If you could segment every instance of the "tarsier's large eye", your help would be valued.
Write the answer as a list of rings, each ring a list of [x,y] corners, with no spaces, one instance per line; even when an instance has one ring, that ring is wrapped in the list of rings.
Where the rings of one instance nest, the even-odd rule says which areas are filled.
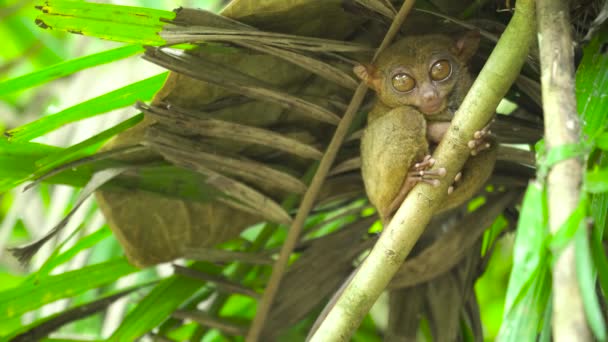
[[[394,75],[392,78],[392,84],[395,90],[399,91],[400,92],[408,92],[412,90],[415,86],[416,82],[412,77],[405,73],[401,73]]]
[[[451,66],[449,61],[445,60],[441,60],[436,62],[431,66],[430,71],[430,75],[433,80],[437,81],[441,81],[446,79],[450,76],[451,72]]]

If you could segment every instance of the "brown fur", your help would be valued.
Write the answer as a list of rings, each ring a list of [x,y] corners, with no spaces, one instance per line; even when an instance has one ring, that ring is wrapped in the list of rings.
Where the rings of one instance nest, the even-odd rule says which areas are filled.
[[[390,206],[404,184],[413,165],[430,153],[434,142],[439,142],[448,126],[440,123],[451,121],[455,112],[462,102],[472,83],[472,78],[466,65],[476,51],[479,43],[479,35],[475,32],[470,32],[457,39],[444,35],[428,35],[407,37],[395,43],[384,51],[373,65],[358,65],[354,70],[355,74],[367,83],[377,93],[378,101],[368,116],[368,124],[363,134],[361,144],[362,172],[367,194],[371,202],[378,210],[383,222],[391,218]],[[462,170],[462,178],[455,186],[454,192],[448,196],[446,202],[440,211],[444,211],[460,205],[472,197],[488,179],[492,172],[496,157],[496,147],[494,142],[490,148],[469,159]],[[392,77],[398,73],[406,73],[417,82],[415,88],[408,92],[399,92],[392,87]],[[448,60],[451,66],[450,76],[440,81],[433,80],[429,75],[429,70],[433,64],[441,60]],[[429,111],[428,98],[434,103],[440,103],[434,111]]]

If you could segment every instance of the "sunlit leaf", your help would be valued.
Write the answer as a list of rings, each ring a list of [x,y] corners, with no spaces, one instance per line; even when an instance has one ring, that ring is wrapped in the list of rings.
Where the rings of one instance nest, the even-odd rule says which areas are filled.
[[[71,297],[90,289],[96,288],[102,285],[110,283],[128,274],[138,271],[138,269],[130,265],[124,258],[120,258],[102,263],[84,267],[80,269],[46,277],[35,278],[15,288],[6,291],[0,292],[0,317],[3,319],[14,317],[62,298]]]
[[[171,313],[181,306],[199,289],[205,284],[199,280],[178,276],[173,276],[164,280],[153,289],[147,296],[143,298],[125,318],[120,326],[113,334],[109,340],[122,341],[133,341],[150,331],[157,326],[170,317]],[[195,267],[199,271],[216,274],[220,271],[218,267],[201,263],[197,263]]]
[[[18,77],[0,83],[0,97],[8,93],[15,92],[49,82],[56,79],[69,75],[84,69],[112,62],[144,51],[143,47],[139,45],[130,45],[101,52],[52,65],[43,69]]]
[[[62,127],[63,125],[94,116],[131,105],[140,100],[150,100],[163,84],[168,73],[163,73],[126,86],[76,105],[54,114],[43,117],[40,119],[7,132],[10,141],[28,141],[35,138]]]
[[[76,33],[111,40],[144,45],[162,45],[166,42],[158,35],[164,24],[161,20],[169,20],[175,17],[174,12],[137,7],[123,6],[75,1],[57,0],[47,0],[39,8],[43,13],[37,17],[36,22],[40,27]]]

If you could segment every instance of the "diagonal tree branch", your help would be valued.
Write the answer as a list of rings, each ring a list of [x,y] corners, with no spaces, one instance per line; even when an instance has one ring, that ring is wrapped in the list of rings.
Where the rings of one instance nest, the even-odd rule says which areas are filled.
[[[361,83],[357,88],[349,105],[337,128],[313,178],[309,187],[303,198],[295,218],[290,228],[288,236],[281,249],[279,257],[274,265],[272,274],[256,313],[246,339],[252,342],[258,340],[278,289],[281,280],[285,273],[289,258],[298,241],[306,219],[312,209],[317,196],[341,145],[346,136],[357,111],[361,104],[367,91],[365,84]],[[400,9],[375,55],[374,60],[381,51],[389,45],[395,37],[414,4],[416,0],[406,0]]]
[[[444,167],[449,171],[440,186],[434,187],[424,184],[419,184],[412,190],[383,233],[371,252],[316,332],[311,337],[310,341],[347,341],[390,281],[403,262],[422,233],[447,192],[449,182],[463,166],[469,154],[467,143],[473,136],[474,132],[484,127],[491,119],[498,104],[516,78],[527,56],[528,51],[535,37],[534,0],[519,0],[513,17],[487,62],[464,100],[443,140],[434,153],[437,167]]]
[[[542,98],[545,121],[545,133],[547,150],[567,144],[579,143],[580,127],[576,107],[576,100],[574,86],[574,55],[568,2],[563,0],[537,0],[537,8],[541,70]],[[564,249],[558,257],[553,269],[553,335],[556,341],[592,341],[586,321],[581,293],[576,276],[574,239],[571,244]],[[548,192],[549,224],[551,233],[556,233],[577,206],[580,196],[580,186],[582,179],[582,164],[578,158],[571,158],[555,164],[548,174],[547,183]]]

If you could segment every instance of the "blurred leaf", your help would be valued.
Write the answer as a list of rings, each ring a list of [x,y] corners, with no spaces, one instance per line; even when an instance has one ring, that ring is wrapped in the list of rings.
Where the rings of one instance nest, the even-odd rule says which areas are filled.
[[[583,196],[579,202],[576,208],[568,218],[549,240],[549,246],[555,255],[559,254],[564,247],[569,244],[579,228],[580,223],[584,220],[587,213],[588,205],[588,200],[586,196]]]
[[[582,61],[578,68],[576,82],[577,108],[583,119],[583,131],[592,138],[596,136],[595,142],[598,148],[608,152],[608,134],[606,130],[608,115],[606,109],[608,99],[606,86],[608,86],[608,57],[602,49],[605,48],[608,37],[608,29],[604,24],[602,29],[594,36],[589,44],[584,48]],[[593,193],[591,197],[590,212],[594,222],[591,234],[591,254],[595,268],[598,274],[600,286],[604,295],[608,294],[608,261],[603,243],[604,233],[606,226],[606,216],[608,212],[608,180],[607,159],[604,151],[597,158],[596,167],[591,171],[587,171],[584,186],[585,191]],[[577,243],[583,244],[583,242],[577,239]],[[601,327],[596,325],[594,331]]]
[[[199,280],[178,276],[173,276],[164,280],[160,283],[145,297],[141,300],[122,322],[118,329],[111,335],[110,340],[117,341],[133,341],[147,333],[170,317],[170,315],[202,287],[205,284]],[[219,267],[202,263],[196,263],[193,267],[202,272],[217,274],[221,271]]]
[[[12,189],[26,181],[28,177],[36,168],[34,163],[42,156],[32,156],[26,154],[22,156],[12,156],[0,154],[0,194]],[[71,181],[67,184],[73,184]]]
[[[65,49],[58,49],[61,38],[50,36],[39,37],[40,29],[34,24],[31,16],[22,12],[7,18],[2,18],[0,22],[6,31],[0,33],[12,38],[5,42],[6,50],[3,47],[1,55],[8,57],[16,57],[20,55],[32,44],[38,43],[41,44],[41,50],[33,61],[36,65],[45,65],[59,63],[66,57],[66,53]],[[30,5],[33,10],[34,1],[30,0],[24,0],[30,2]]]
[[[506,314],[503,320],[499,334],[496,340],[501,342],[508,341],[512,341],[516,342],[523,341],[535,341],[542,321],[551,291],[551,282],[550,271],[547,264],[541,264],[531,276],[531,282],[517,302]]]
[[[166,42],[157,34],[165,24],[162,20],[170,20],[176,17],[174,12],[158,10],[146,8],[61,0],[46,0],[43,6],[38,7],[43,13],[37,17],[36,22],[40,27],[97,37],[104,39],[144,45],[162,45]]]
[[[38,276],[46,276],[56,267],[70,260],[81,251],[92,247],[102,240],[112,235],[111,232],[106,225],[95,232],[83,237],[80,237],[76,243],[66,251],[62,253],[59,253],[60,247],[49,257],[41,267],[36,274]]]
[[[17,142],[9,141],[5,138],[0,138],[0,156],[36,156],[45,155],[58,152],[63,150],[63,148],[48,145],[39,143],[29,142]]]
[[[563,144],[565,145],[555,146],[551,147],[547,152],[546,157],[544,161],[546,167],[551,168],[556,164],[562,161],[569,159],[585,156],[586,154],[586,145],[582,142],[583,143]]]
[[[35,168],[35,162],[41,157],[64,150],[61,148],[38,143],[24,142],[11,142],[4,138],[0,137],[0,194],[24,182],[30,174]]]
[[[156,163],[139,166],[127,175],[118,178],[109,182],[108,188],[118,189],[123,188],[129,189],[136,188],[161,194],[166,196],[202,202],[206,202],[223,195],[221,190],[207,183],[205,176],[197,173],[172,166]],[[41,152],[35,154],[35,148],[25,150],[26,154],[22,155],[6,156],[0,153],[0,193],[7,191],[30,179],[31,175],[37,171],[36,162],[49,154]],[[95,172],[112,167],[118,167],[122,165],[120,161],[103,159],[95,160],[85,157],[78,167],[72,167],[66,168],[48,178],[44,178],[43,182],[54,184],[63,184],[75,187],[84,187]]]
[[[71,297],[90,289],[96,288],[102,285],[110,283],[128,274],[138,271],[138,269],[130,265],[124,258],[120,258],[102,263],[88,266],[73,271],[69,271],[61,274],[41,277],[34,277],[16,288],[0,292],[0,315],[1,319],[11,318],[42,306],[62,298]]]
[[[551,342],[552,326],[552,316],[553,304],[552,297],[548,299],[543,318],[543,323],[539,337],[537,342]]]
[[[20,127],[14,129],[6,133],[10,141],[28,141],[35,138],[57,129],[66,124],[94,116],[134,104],[138,100],[150,100],[163,84],[168,73],[163,73],[126,86],[76,105],[54,114],[43,117],[40,119]]]
[[[190,341],[190,337],[194,332],[199,324],[192,322],[187,324],[182,325],[178,328],[173,330],[167,334],[167,337],[175,341]]]
[[[604,294],[608,294],[608,259],[604,248],[603,241],[604,232],[606,227],[606,216],[608,213],[608,193],[592,195],[591,200],[590,210],[594,223],[591,235],[591,250],[594,263],[598,273],[600,285]]]
[[[603,27],[583,50],[583,58],[578,68],[576,75],[576,85],[577,109],[581,116],[583,123],[583,133],[592,140],[597,136],[605,129],[608,116],[608,87],[608,56],[603,49],[608,39],[608,26],[603,25]]]
[[[584,190],[588,192],[596,194],[608,192],[608,168],[597,168],[586,172],[584,185],[585,189]]]
[[[46,68],[18,77],[0,83],[0,97],[8,93],[15,92],[42,84],[45,84],[51,81],[74,73],[81,70],[115,61],[144,51],[143,47],[138,45],[130,45],[126,46],[82,57],[52,65]]]
[[[378,342],[383,341],[378,331],[377,327],[372,318],[371,315],[367,315],[362,322],[360,327],[354,335],[352,340],[356,342]]]
[[[587,321],[596,338],[600,341],[606,341],[606,327],[600,304],[596,294],[596,280],[592,258],[588,240],[587,231],[585,221],[581,220],[579,223],[575,239],[576,263],[575,267]]]
[[[4,156],[0,155],[0,194],[12,189],[28,180],[30,176],[37,168],[35,165],[36,161],[44,156]],[[63,184],[75,187],[83,187],[91,176],[94,171],[90,168],[83,168],[75,170],[67,170],[46,180],[44,181],[52,184]]]
[[[21,326],[19,329],[4,337],[9,338],[14,342],[21,341],[29,341],[38,340],[43,337],[65,325],[85,318],[98,312],[106,308],[111,304],[125,295],[129,294],[145,285],[136,285],[126,289],[122,289],[119,291],[101,298],[97,298],[93,301],[82,304],[53,315],[45,317],[25,326]]]
[[[220,316],[225,317],[232,317],[246,319],[254,316],[256,311],[255,309],[257,304],[256,300],[250,297],[238,294],[232,294],[224,304],[220,312]]]
[[[546,195],[544,187],[540,184],[536,182],[531,182],[528,187],[523,201],[522,208],[518,224],[513,257],[513,268],[509,282],[509,287],[506,300],[505,309],[506,313],[514,307],[519,297],[532,280],[532,276],[544,262],[547,254],[544,247],[546,237],[548,232],[547,221]]]
[[[547,250],[544,244],[548,233],[547,218],[546,193],[544,188],[539,182],[531,182],[528,187],[523,202],[518,224],[514,248],[513,265],[506,297],[504,318],[499,334],[499,341],[522,341],[535,340],[540,320],[544,311],[550,288],[549,268],[547,264]]]
[[[121,123],[77,144],[64,149],[59,147],[29,142],[10,141],[5,139],[0,139],[0,164],[2,164],[2,156],[12,156],[5,160],[7,167],[2,171],[6,172],[3,181],[0,181],[0,192],[9,190],[27,181],[33,180],[34,181],[42,177],[68,163],[91,155],[99,149],[103,143],[117,134],[135,125],[143,120],[143,114],[139,114],[122,122]],[[84,177],[81,182],[74,183],[70,182],[69,184],[75,186],[83,186],[90,174],[88,172]],[[18,159],[17,165],[11,162]],[[22,158],[25,156],[29,157],[24,160]]]
[[[33,242],[27,245],[10,249],[15,257],[23,264],[27,264],[33,256],[42,246],[57,234],[63,230],[73,215],[89,196],[90,196],[103,185],[126,171],[126,168],[113,168],[109,169],[105,169],[95,173],[80,193],[76,201],[66,216],[48,232],[40,238]]]
[[[46,338],[39,340],[42,342],[103,342],[108,340],[88,339],[75,339],[69,338],[71,339],[53,338]]]
[[[608,149],[608,132],[605,132],[600,135],[597,138],[595,142],[597,145],[597,147],[605,151],[607,151]]]

